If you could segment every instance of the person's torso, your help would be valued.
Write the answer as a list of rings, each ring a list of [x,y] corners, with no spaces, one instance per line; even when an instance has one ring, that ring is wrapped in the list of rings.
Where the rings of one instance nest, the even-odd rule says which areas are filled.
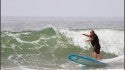
[[[100,47],[98,36],[95,34],[91,37],[92,39],[92,40],[91,42],[92,46],[96,46]]]

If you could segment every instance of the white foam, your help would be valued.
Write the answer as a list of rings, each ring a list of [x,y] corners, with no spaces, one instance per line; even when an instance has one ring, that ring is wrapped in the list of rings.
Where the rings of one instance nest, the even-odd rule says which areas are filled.
[[[117,55],[123,55],[124,53],[124,31],[113,30],[107,29],[96,29],[94,30],[95,32],[98,36],[100,41],[101,49],[102,50],[106,52],[113,53]],[[87,49],[91,47],[92,46],[88,43],[90,42],[85,42],[85,40],[89,39],[87,37],[82,35],[83,34],[89,34],[89,32],[90,30],[75,31],[63,30],[59,30],[67,36],[71,38],[72,38],[73,41],[75,45],[77,45],[81,47],[82,48]]]
[[[86,48],[90,48],[90,45],[87,45],[89,44],[85,42],[85,40],[89,39],[81,34],[86,33],[87,33],[87,29],[86,31],[82,31],[78,32],[66,30],[61,30],[61,32],[65,34],[67,37],[72,38],[73,41],[75,45],[80,46],[82,46],[80,47],[85,49]]]
[[[102,59],[101,61],[105,62],[106,63],[124,63],[124,55],[120,55],[120,56],[114,58],[108,59]]]
[[[33,69],[22,66],[18,66],[18,67],[7,68],[3,68],[0,70],[36,70],[38,69]]]

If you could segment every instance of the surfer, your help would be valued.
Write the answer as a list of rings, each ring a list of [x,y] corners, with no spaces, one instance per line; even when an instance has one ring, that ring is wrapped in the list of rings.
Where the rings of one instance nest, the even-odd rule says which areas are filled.
[[[101,47],[100,46],[98,37],[93,30],[91,30],[89,35],[87,34],[82,34],[85,36],[89,37],[90,39],[86,41],[86,42],[90,41],[92,46],[93,46],[93,54],[94,58],[99,59],[101,59],[100,53],[100,49]]]

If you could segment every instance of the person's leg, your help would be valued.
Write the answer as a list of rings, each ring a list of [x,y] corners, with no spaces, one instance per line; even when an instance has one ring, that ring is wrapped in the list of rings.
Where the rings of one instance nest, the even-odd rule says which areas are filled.
[[[99,51],[97,55],[99,60],[100,58],[101,60],[100,48],[99,48],[98,52]]]
[[[93,56],[96,60],[97,58],[96,51],[96,47],[94,47],[93,50]]]
[[[99,54],[97,54],[97,59],[101,60],[99,59],[101,59],[101,55]]]
[[[101,58],[100,52],[100,48],[96,48],[96,55],[98,60],[102,59]]]
[[[95,59],[97,59],[97,55],[96,52],[93,52],[93,55]]]
[[[93,52],[93,57],[98,60],[102,59],[101,58],[101,55],[96,53],[97,52]]]

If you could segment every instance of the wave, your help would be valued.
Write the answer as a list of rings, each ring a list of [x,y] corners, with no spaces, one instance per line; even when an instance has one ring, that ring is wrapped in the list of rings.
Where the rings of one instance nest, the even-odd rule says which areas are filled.
[[[100,42],[101,46],[101,50],[104,50],[102,51],[113,53],[117,55],[123,55],[124,53],[124,31],[118,30],[104,29],[94,29],[95,33],[98,35]],[[79,30],[73,31],[65,30],[61,30],[61,32],[65,34],[65,35],[73,40],[74,44],[80,46],[82,48],[87,49],[91,47],[90,44],[91,43],[86,43],[85,40],[89,39],[81,34],[85,33],[83,34],[89,34],[89,31],[91,30]]]
[[[80,54],[92,57],[92,49],[89,43],[84,42],[84,41],[89,38],[83,36],[82,34],[84,33],[88,33],[90,31],[88,30],[80,30],[74,31],[76,30],[70,30],[58,29],[51,27],[47,27],[43,29],[36,31],[31,31],[13,32],[2,32],[1,37],[1,42],[2,46],[1,51],[2,66],[22,64],[20,65],[27,65],[32,66],[32,64],[38,66],[44,66],[47,64],[57,63],[61,64],[67,62],[67,56],[74,53],[75,54]],[[124,35],[124,31],[115,30],[105,29],[95,29],[95,31],[99,37],[101,46],[101,53],[104,59],[113,58],[124,54]]]

